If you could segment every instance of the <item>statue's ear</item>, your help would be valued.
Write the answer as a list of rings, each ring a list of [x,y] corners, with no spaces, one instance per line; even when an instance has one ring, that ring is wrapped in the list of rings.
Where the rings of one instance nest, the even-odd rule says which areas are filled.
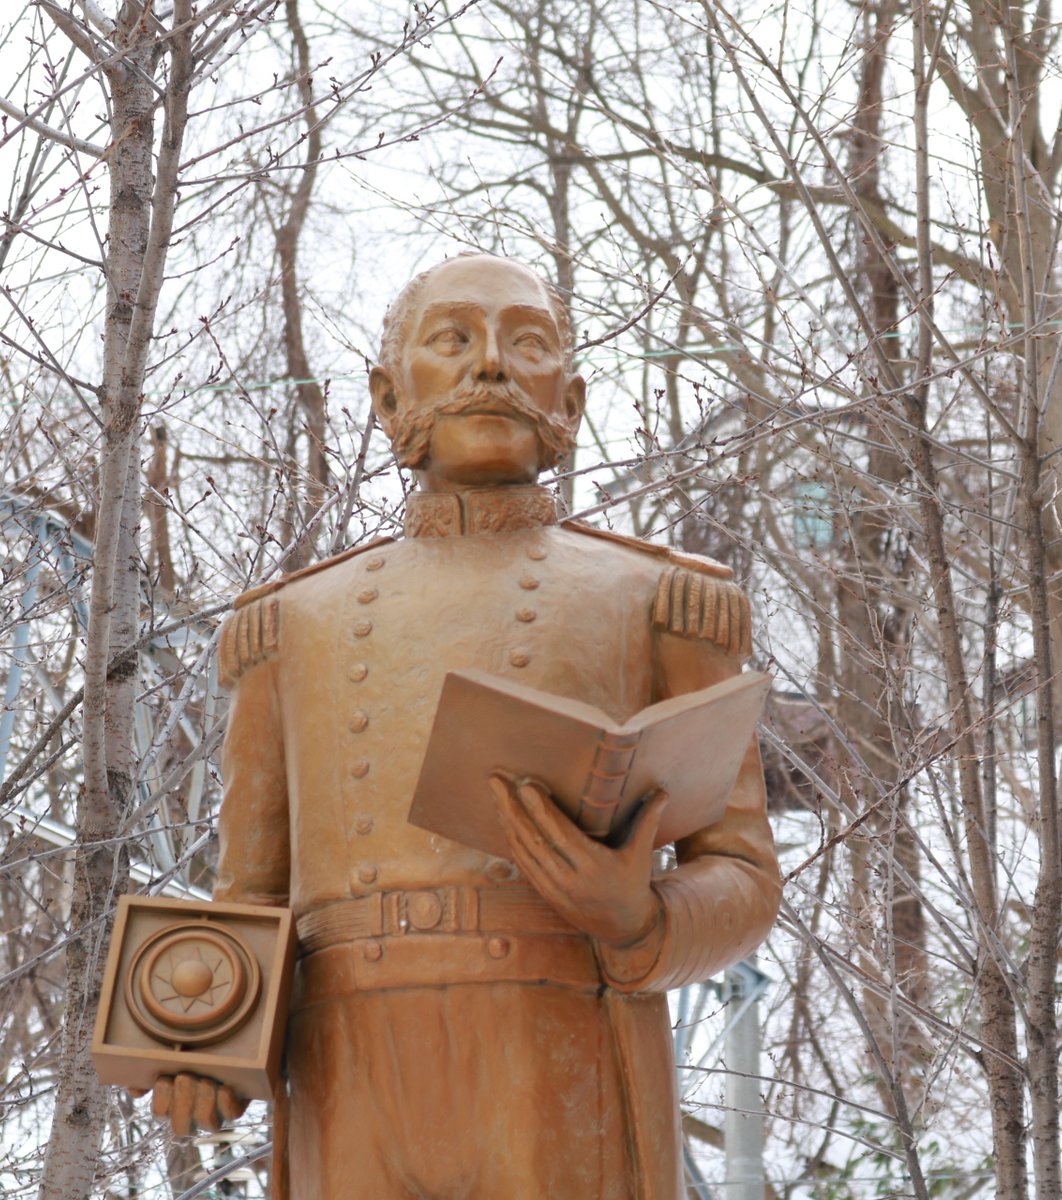
[[[574,374],[569,376],[565,386],[564,398],[565,414],[572,426],[573,430],[579,425],[585,408],[586,390],[585,379],[580,375]]]
[[[397,398],[390,372],[377,365],[369,373],[369,388],[373,406],[378,420],[385,433],[390,436],[392,432],[394,418],[397,411]]]

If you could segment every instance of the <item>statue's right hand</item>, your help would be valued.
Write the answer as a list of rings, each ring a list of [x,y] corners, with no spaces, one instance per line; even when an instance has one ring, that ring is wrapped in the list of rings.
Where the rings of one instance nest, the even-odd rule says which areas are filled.
[[[220,1084],[211,1078],[182,1073],[175,1076],[160,1076],[155,1082],[152,1101],[152,1112],[155,1117],[169,1120],[175,1134],[181,1136],[191,1134],[195,1128],[217,1132],[224,1121],[237,1119],[246,1109],[248,1101],[239,1097],[230,1086]],[[142,1091],[133,1095],[144,1095]]]

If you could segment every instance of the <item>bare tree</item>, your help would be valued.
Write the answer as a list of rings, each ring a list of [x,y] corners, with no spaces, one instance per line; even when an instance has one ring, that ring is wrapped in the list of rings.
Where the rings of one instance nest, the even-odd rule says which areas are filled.
[[[1056,978],[1059,910],[1054,690],[1056,506],[1053,389],[1059,385],[1056,298],[1058,133],[1043,120],[1044,83],[1057,73],[1051,13],[869,6],[852,18],[833,9],[778,16],[716,6],[539,3],[496,3],[481,23],[416,54],[408,104],[446,105],[475,86],[483,97],[457,115],[465,140],[435,165],[439,190],[418,212],[453,236],[563,261],[583,302],[584,352],[596,375],[589,420],[596,441],[577,476],[598,488],[584,514],[601,513],[732,561],[788,630],[770,645],[800,708],[822,731],[813,742],[773,746],[779,805],[810,803],[822,819],[822,844],[793,875],[792,931],[806,943],[789,1040],[828,1090],[854,1101],[858,1088],[817,1043],[816,977],[844,996],[885,1115],[883,1146],[901,1156],[914,1194],[929,1194],[928,1134],[951,1064],[966,1058],[978,1072],[992,1117],[992,1158],[998,1195],[1027,1196],[1026,1138],[1039,1198],[1058,1191]],[[942,1032],[932,1014],[971,985],[976,1001]],[[1012,714],[1016,686],[1036,712],[1026,735]],[[836,1136],[826,1133],[815,1163],[823,1171]],[[963,136],[974,149],[962,167],[953,165]],[[488,146],[515,147],[500,163]]]
[[[357,379],[383,299],[364,282],[403,234],[411,262],[464,243],[538,260],[568,298],[592,401],[579,455],[554,482],[574,513],[729,561],[754,597],[759,661],[779,679],[763,744],[788,874],[788,910],[765,965],[777,980],[763,1081],[778,1194],[1051,1197],[1059,1194],[1057,960],[1060,917],[1054,671],[1060,641],[1058,204],[1059,136],[1048,111],[1059,68],[1051,8],[730,7],[607,0],[483,0],[479,5],[204,8],[183,14],[127,6],[111,21],[89,4],[33,9],[35,50],[10,87],[2,152],[19,151],[0,248],[6,284],[3,464],[27,523],[46,513],[93,544],[91,627],[82,652],[75,610],[85,563],[10,549],[0,590],[10,662],[47,683],[40,701],[15,697],[3,813],[12,832],[0,881],[5,905],[28,916],[7,953],[16,984],[3,1027],[41,1070],[67,1070],[57,1124],[81,1164],[67,1177],[52,1154],[48,1187],[89,1187],[103,1108],[82,1067],[86,1023],[72,1004],[58,1055],[56,942],[70,947],[72,985],[90,1000],[110,898],[127,866],[157,870],[150,841],[162,827],[208,883],[210,756],[223,722],[204,682],[215,606],[245,584],[390,526],[401,489],[372,433]],[[80,779],[69,744],[85,736],[76,879],[38,817],[67,818]],[[686,1074],[698,1143],[711,1155],[712,1056]],[[386,249],[359,243],[360,270],[332,262],[370,217],[392,232]],[[4,1082],[24,1113],[34,1104],[13,1050]],[[154,708],[136,745],[127,732],[137,695]],[[371,150],[400,168],[400,185],[364,165]],[[137,542],[142,490],[152,533],[149,556]],[[152,676],[131,670],[135,645],[147,646]]]
[[[220,579],[268,573],[312,543],[314,524],[343,508],[328,481],[324,387],[310,376],[294,255],[323,153],[320,132],[386,65],[437,26],[429,6],[397,25],[387,50],[320,79],[294,0],[284,8],[285,27],[297,50],[293,69],[263,86],[253,81],[254,37],[267,33],[279,12],[273,0],[247,6],[122,3],[112,17],[85,0],[65,8],[45,2],[21,17],[7,37],[30,34],[32,51],[4,105],[2,148],[13,164],[13,190],[0,252],[6,263],[5,367],[14,409],[5,436],[5,536],[22,525],[31,537],[14,545],[4,593],[24,600],[11,608],[7,628],[13,638],[2,758],[13,765],[3,784],[3,817],[16,832],[6,847],[2,879],[10,904],[32,903],[49,916],[12,944],[8,975],[14,1002],[3,1014],[16,1052],[51,1026],[56,1052],[32,1062],[55,1068],[54,1111],[39,1187],[42,1197],[88,1196],[112,1170],[139,1172],[131,1109],[114,1110],[91,1065],[89,1048],[115,894],[128,890],[131,870],[188,880],[209,837],[209,765],[224,727],[207,673]],[[175,442],[163,415],[179,417],[184,369],[250,398],[226,350],[229,297],[215,298],[199,317],[174,319],[174,307],[224,250],[216,241],[207,260],[185,257],[213,213],[266,178],[298,178],[287,211],[276,230],[285,366],[309,432],[308,471],[288,481],[290,519],[266,456],[246,455],[195,433]],[[237,528],[251,529],[254,551],[233,570],[222,555],[204,572],[217,532],[190,515],[206,496],[183,503],[179,464],[225,512],[227,491],[214,476],[255,480],[265,511],[234,516]],[[63,638],[63,610],[75,619],[65,664],[26,643],[27,633]],[[90,296],[100,282],[99,343],[85,334],[86,310],[71,318],[73,293]],[[51,816],[25,805],[57,767]],[[51,717],[36,702],[21,708],[32,674],[44,681]],[[236,305],[273,293],[274,279],[259,272]],[[145,494],[151,529],[150,566],[140,544]],[[374,137],[332,158],[368,154],[384,140]],[[289,544],[268,555],[273,527],[287,528]],[[42,1070],[20,1107],[47,1093]],[[109,1124],[118,1131],[102,1165],[100,1145]],[[154,444],[145,475],[142,454],[149,423]],[[79,593],[83,577],[91,580],[87,606]],[[79,740],[81,770],[67,760]],[[63,973],[55,975],[55,953],[66,956]],[[48,897],[49,863],[59,866]],[[64,1018],[55,1029],[59,986]],[[218,95],[223,70],[233,85]],[[13,887],[21,875],[34,891]],[[92,538],[90,556],[77,532]]]

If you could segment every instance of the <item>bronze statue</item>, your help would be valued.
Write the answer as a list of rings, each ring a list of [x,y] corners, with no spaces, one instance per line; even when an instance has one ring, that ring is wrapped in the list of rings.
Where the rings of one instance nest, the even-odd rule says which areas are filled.
[[[676,868],[654,875],[652,843],[665,796],[650,797],[624,844],[614,849],[585,837],[533,781],[494,776],[482,800],[502,807],[512,855],[498,859],[416,828],[405,819],[445,672],[475,667],[594,704],[619,720],[658,699],[707,686],[738,673],[750,647],[747,600],[720,564],[556,519],[554,500],[535,480],[570,450],[583,411],[585,382],[571,371],[572,337],[563,304],[550,287],[521,264],[485,255],[462,255],[419,275],[399,296],[386,319],[380,363],[369,376],[373,405],[400,461],[417,474],[401,538],[363,546],[244,595],[222,633],[222,675],[234,693],[225,748],[217,899],[293,908],[300,952],[287,1039],[288,1092],[276,1101],[275,1140],[281,1152],[273,1193],[299,1200],[494,1200],[676,1200],[682,1193],[678,1105],[665,989],[705,979],[753,950],[771,928],[780,895],[756,745],[750,746],[723,820],[678,842]],[[231,1115],[239,1107],[231,1093],[189,1076],[159,1082],[154,1108],[181,1131]]]

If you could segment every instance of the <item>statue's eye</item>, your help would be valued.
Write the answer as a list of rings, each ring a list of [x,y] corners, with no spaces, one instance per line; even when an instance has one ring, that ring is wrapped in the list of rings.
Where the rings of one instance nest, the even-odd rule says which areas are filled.
[[[515,345],[522,350],[542,352],[549,349],[546,339],[540,334],[534,331],[528,330],[520,333],[515,339]]]
[[[453,327],[449,327],[440,330],[431,336],[429,343],[433,348],[443,351],[456,351],[460,349],[466,344],[468,339],[462,331]]]

